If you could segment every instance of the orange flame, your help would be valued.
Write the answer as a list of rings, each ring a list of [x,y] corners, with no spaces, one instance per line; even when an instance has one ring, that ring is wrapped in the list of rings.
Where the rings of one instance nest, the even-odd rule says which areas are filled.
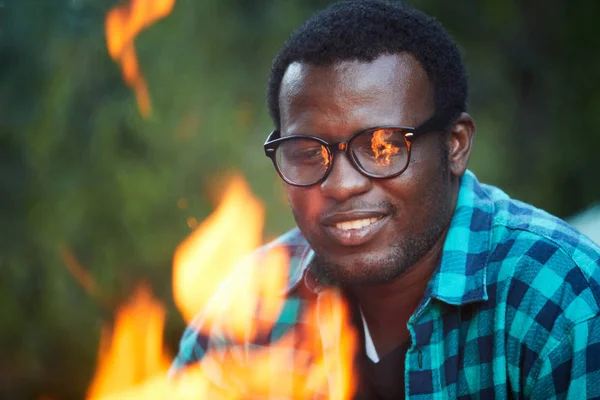
[[[203,309],[203,328],[217,326],[231,338],[236,341],[252,340],[257,334],[269,331],[280,312],[284,302],[282,294],[287,274],[287,254],[280,248],[274,248],[263,257],[249,258],[242,259],[228,277],[222,288],[210,299],[210,303]],[[205,330],[204,334],[211,334]]]
[[[320,293],[315,306],[303,314],[304,322],[267,348],[246,351],[235,348],[226,351],[208,352],[199,363],[180,371],[174,379],[167,379],[168,358],[162,350],[162,335],[164,312],[161,305],[152,299],[148,288],[142,288],[128,305],[119,310],[110,348],[106,347],[107,339],[103,336],[99,366],[87,400],[229,399],[234,400],[248,398],[248,394],[299,400],[318,396],[333,400],[349,399],[354,390],[353,373],[353,358],[356,345],[356,336],[350,324],[346,306],[340,293],[334,289],[327,289]],[[241,342],[249,340],[273,327],[285,301],[283,293],[288,273],[287,253],[274,245],[262,254],[245,255],[260,243],[264,209],[262,204],[254,197],[241,177],[236,176],[231,181],[219,206],[178,248],[174,258],[173,288],[175,301],[187,322],[202,309],[203,326],[216,327],[229,338]],[[222,382],[217,386],[209,378],[215,365],[224,372]]]
[[[186,322],[190,322],[197,313],[202,310],[214,293],[219,284],[231,273],[231,269],[247,254],[260,245],[262,233],[262,222],[264,218],[264,206],[253,196],[244,180],[239,176],[234,176],[230,182],[222,201],[214,213],[207,218],[176,250],[173,263],[173,287],[175,303],[183,315]]]
[[[136,95],[138,106],[142,115],[147,118],[151,111],[151,103],[146,82],[140,70],[134,47],[134,39],[143,29],[148,27],[156,21],[169,15],[176,0],[131,0],[130,3],[117,6],[110,10],[105,19],[105,25],[107,45],[110,56],[117,62],[121,63],[123,78],[128,85],[133,89]]]
[[[180,387],[185,386],[191,398],[232,399],[245,399],[250,394],[262,398],[276,398],[300,400],[318,397],[333,400],[343,400],[351,398],[356,386],[353,380],[353,358],[356,345],[356,336],[350,326],[348,313],[341,295],[336,290],[327,290],[321,294],[316,307],[308,310],[300,331],[292,331],[268,347],[242,354],[238,351],[207,353],[200,364],[183,371],[176,382]],[[219,387],[214,386],[201,369],[209,371],[213,368],[224,371]]]
[[[153,299],[149,287],[143,285],[138,288],[130,302],[117,311],[114,331],[111,338],[105,330],[102,336],[99,355],[99,364],[96,375],[88,392],[87,400],[94,400],[105,399],[108,395],[128,389],[132,386],[145,382],[148,378],[165,375],[170,363],[170,356],[163,351],[163,330],[165,313],[163,305]]]
[[[377,129],[373,134],[371,142],[371,148],[374,153],[377,166],[388,166],[391,161],[391,157],[397,154],[400,149],[396,146],[388,142],[388,141],[393,134],[392,130],[382,129]]]

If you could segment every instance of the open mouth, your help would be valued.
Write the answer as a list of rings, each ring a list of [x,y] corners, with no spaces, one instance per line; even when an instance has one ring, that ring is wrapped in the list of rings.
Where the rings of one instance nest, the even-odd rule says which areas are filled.
[[[374,238],[385,226],[389,218],[385,215],[370,216],[361,218],[349,219],[334,222],[325,226],[325,230],[330,239],[342,246],[360,246],[365,244]]]
[[[335,228],[345,231],[356,230],[369,226],[375,223],[379,220],[383,218],[383,216],[378,217],[365,218],[348,221],[346,221],[335,223]]]

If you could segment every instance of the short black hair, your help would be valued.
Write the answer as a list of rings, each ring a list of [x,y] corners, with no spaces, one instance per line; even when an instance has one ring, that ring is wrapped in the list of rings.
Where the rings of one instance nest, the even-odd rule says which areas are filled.
[[[336,3],[317,13],[291,34],[273,61],[268,84],[267,101],[271,117],[276,127],[280,128],[279,96],[283,77],[289,65],[296,62],[318,65],[330,65],[337,62],[355,60],[370,62],[382,55],[409,52],[420,62],[434,88],[434,100],[437,111],[453,110],[457,112],[466,111],[467,93],[467,76],[460,52],[456,44],[439,22],[432,17],[402,3],[379,0],[349,0]]]

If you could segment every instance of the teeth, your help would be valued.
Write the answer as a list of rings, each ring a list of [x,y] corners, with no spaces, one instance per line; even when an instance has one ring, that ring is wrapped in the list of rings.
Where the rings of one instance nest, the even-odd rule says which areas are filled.
[[[337,229],[346,230],[354,230],[362,228],[370,225],[378,220],[378,218],[367,218],[363,219],[349,221],[346,221],[334,224]]]

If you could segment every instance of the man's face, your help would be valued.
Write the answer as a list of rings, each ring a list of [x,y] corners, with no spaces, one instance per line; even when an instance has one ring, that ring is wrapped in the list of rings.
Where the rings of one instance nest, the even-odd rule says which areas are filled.
[[[430,132],[413,142],[410,165],[402,175],[388,179],[372,179],[363,175],[353,167],[345,154],[340,153],[335,157],[331,171],[325,181],[307,188],[286,185],[288,196],[297,225],[315,252],[315,267],[318,273],[326,274],[341,284],[348,285],[379,284],[388,282],[397,277],[425,256],[444,236],[452,215],[451,175],[441,154],[441,133]],[[316,66],[298,63],[290,65],[283,79],[280,95],[281,125],[282,136],[300,134],[317,136],[331,143],[345,141],[358,131],[377,126],[417,126],[434,114],[433,89],[422,66],[408,53],[396,55],[384,55],[370,63],[355,61],[342,62],[328,66]]]

